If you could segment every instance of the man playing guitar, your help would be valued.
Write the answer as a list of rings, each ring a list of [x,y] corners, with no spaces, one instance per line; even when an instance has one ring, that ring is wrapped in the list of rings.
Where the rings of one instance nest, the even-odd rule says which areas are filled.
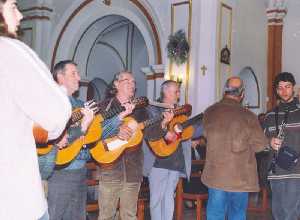
[[[99,176],[99,196],[98,200],[99,204],[99,215],[98,220],[102,220],[113,219],[116,213],[119,199],[120,201],[120,210],[121,220],[127,220],[136,219],[137,203],[140,186],[142,179],[143,156],[141,147],[137,146],[136,148],[126,150],[114,163],[107,165],[101,165],[98,170]],[[134,109],[134,105],[130,103],[135,94],[135,80],[133,76],[130,72],[122,71],[115,75],[110,87],[107,99],[100,104],[100,108],[108,110],[119,105],[123,105],[127,109],[122,116],[112,118],[111,120],[107,120],[102,123],[102,140],[116,135],[123,140],[127,140],[134,134],[134,127],[122,123],[123,118],[129,114],[138,122],[144,120],[147,116],[146,110],[144,108]]]
[[[85,181],[86,177],[86,172],[85,163],[90,157],[87,149],[82,149],[77,157],[67,166],[62,169],[54,168],[56,154],[59,149],[63,148],[76,139],[83,137],[94,117],[93,105],[86,105],[80,100],[72,96],[79,88],[80,75],[77,68],[77,64],[70,60],[65,60],[56,64],[53,72],[53,76],[56,81],[67,94],[70,102],[73,108],[82,108],[81,111],[83,115],[82,120],[69,128],[65,132],[52,149],[50,153],[39,157],[39,160],[41,175],[44,180],[48,180],[48,203],[50,220],[53,219],[76,219],[81,220],[85,219],[85,210],[87,189]]]
[[[190,175],[191,159],[191,150],[189,140],[181,143],[175,152],[168,157],[162,158],[156,156],[150,151],[148,147],[144,147],[144,156],[145,160],[144,167],[144,175],[149,177],[150,191],[150,209],[151,219],[160,220],[173,220],[174,204],[174,194],[180,175],[189,176]],[[164,118],[161,124],[155,128],[151,127],[145,130],[145,138],[150,141],[160,139],[156,137],[164,137],[165,140],[171,142],[176,140],[177,136],[175,132],[167,130],[167,125],[174,115],[172,112],[166,112],[161,108],[152,106],[148,108],[148,112],[151,117],[154,117],[164,112]],[[175,106],[178,103],[180,95],[180,88],[176,81],[168,80],[161,85],[161,93],[160,102],[170,104]]]

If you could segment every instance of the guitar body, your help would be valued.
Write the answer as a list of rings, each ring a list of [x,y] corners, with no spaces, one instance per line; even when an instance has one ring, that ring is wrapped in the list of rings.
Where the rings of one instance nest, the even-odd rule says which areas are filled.
[[[100,139],[102,134],[102,130],[101,123],[104,120],[102,116],[98,114],[99,115],[96,115],[89,127],[86,133],[85,138],[85,144],[88,144],[96,141]]]
[[[92,156],[98,163],[105,164],[111,163],[118,159],[121,155],[126,149],[133,148],[140,144],[143,138],[143,134],[141,130],[137,126],[136,127],[137,123],[132,117],[128,117],[124,119],[124,123],[128,125],[128,126],[132,128],[132,125],[135,124],[136,129],[133,135],[128,141],[124,141],[120,140],[117,136],[103,140],[99,141],[96,145],[96,146],[89,150]],[[119,146],[113,148],[115,149],[109,151],[108,146],[117,142],[118,142]]]
[[[149,141],[148,143],[150,147],[155,154],[160,157],[165,157],[169,156],[174,153],[177,149],[181,141],[184,141],[189,139],[193,136],[194,130],[193,126],[189,126],[183,130],[180,137],[175,141],[171,143],[167,144],[164,138],[154,141]],[[189,118],[185,115],[181,115],[174,117],[172,121],[169,124],[169,129],[170,131],[174,131],[174,127],[176,124],[185,122]]]
[[[85,139],[84,137],[80,137],[66,147],[62,149],[58,150],[56,158],[56,165],[62,165],[70,163],[79,153],[82,148],[84,144]]]
[[[41,145],[37,146],[37,152],[38,156],[40,156],[48,154],[52,149],[53,145],[51,144],[43,144],[45,145]]]
[[[81,149],[82,149],[83,145],[91,143],[98,141],[101,137],[102,133],[101,123],[103,119],[100,115],[96,115],[94,119],[89,127],[85,136],[77,138],[77,139],[66,147],[62,149],[60,149],[57,153],[56,161],[56,165],[64,165],[69,163],[79,154]]]

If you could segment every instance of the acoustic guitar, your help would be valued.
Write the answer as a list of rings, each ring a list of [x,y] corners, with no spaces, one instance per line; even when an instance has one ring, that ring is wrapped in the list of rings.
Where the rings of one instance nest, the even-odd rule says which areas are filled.
[[[148,143],[150,147],[155,154],[160,157],[165,157],[169,156],[176,151],[180,143],[181,142],[189,139],[193,136],[194,132],[194,129],[192,125],[196,123],[198,121],[203,119],[203,113],[202,113],[195,116],[190,119],[185,115],[181,115],[174,117],[171,121],[168,126],[168,130],[173,131],[175,132],[177,136],[176,140],[170,143],[168,142],[163,138],[160,139],[155,141],[148,141]]]
[[[65,133],[68,128],[73,125],[80,121],[83,117],[80,107],[73,110],[73,111],[64,131],[60,137],[54,140],[48,140],[48,131],[36,124],[34,124],[32,131],[35,141],[37,145],[37,149],[38,155],[44,155],[50,152],[53,144],[58,142]],[[88,129],[85,140],[87,142],[91,142],[95,141],[101,137],[101,126],[99,126],[101,122],[118,114],[126,109],[122,106],[119,106],[112,108],[108,111],[97,109],[95,113],[96,115],[94,119]],[[145,97],[140,97],[133,100],[132,102],[137,105],[147,105],[149,100]]]
[[[147,127],[164,119],[162,113],[160,116],[152,119],[149,119],[143,122],[137,123],[133,118],[129,117],[124,119],[124,123],[130,127],[134,132],[132,136],[129,140],[122,140],[116,136],[99,141],[97,144],[91,147],[90,152],[94,160],[101,164],[106,164],[111,163],[118,159],[126,149],[134,148],[142,142],[143,136],[142,130]],[[188,114],[191,112],[192,106],[187,104],[180,107],[173,109],[174,115]]]
[[[93,120],[86,133],[86,135],[77,139],[72,143],[65,148],[61,149],[57,152],[56,161],[56,165],[60,165],[59,166],[67,164],[71,162],[79,153],[83,146],[89,144],[97,142],[101,139],[102,131],[101,122],[108,118],[110,118],[125,110],[125,108],[123,107],[114,107],[116,108],[112,108],[108,111],[100,111],[100,114],[96,115],[95,119]],[[145,97],[139,97],[134,99],[131,101],[134,105],[135,103],[135,108],[139,108],[144,107],[148,105],[148,99]]]

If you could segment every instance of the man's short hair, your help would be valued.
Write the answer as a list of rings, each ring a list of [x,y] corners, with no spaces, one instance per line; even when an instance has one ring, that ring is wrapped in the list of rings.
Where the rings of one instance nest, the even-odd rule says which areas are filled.
[[[275,90],[278,86],[280,81],[288,82],[292,83],[293,87],[296,83],[295,79],[292,73],[286,72],[282,72],[278,74],[275,78],[273,85],[273,86]]]
[[[178,83],[176,81],[172,80],[168,80],[164,81],[161,85],[160,90],[160,100],[163,100],[164,98],[164,93],[167,87],[168,88],[171,84],[175,84],[178,85]]]
[[[242,79],[241,81],[241,85],[238,87],[234,87],[230,86],[230,80],[233,78],[228,78],[226,82],[224,88],[224,95],[229,95],[238,97],[241,96],[245,89],[244,86]]]
[[[74,61],[70,60],[64,60],[59,62],[54,66],[53,71],[53,73],[52,74],[55,81],[57,81],[57,75],[59,74],[63,74],[65,70],[66,65],[71,64],[75,65],[76,67],[77,65]]]

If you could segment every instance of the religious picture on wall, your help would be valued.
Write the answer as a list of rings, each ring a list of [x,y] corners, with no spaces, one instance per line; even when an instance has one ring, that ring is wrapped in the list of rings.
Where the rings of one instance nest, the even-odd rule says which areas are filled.
[[[227,46],[227,44],[221,51],[221,61],[220,59],[221,63],[222,63],[230,65],[230,59],[231,53]]]

